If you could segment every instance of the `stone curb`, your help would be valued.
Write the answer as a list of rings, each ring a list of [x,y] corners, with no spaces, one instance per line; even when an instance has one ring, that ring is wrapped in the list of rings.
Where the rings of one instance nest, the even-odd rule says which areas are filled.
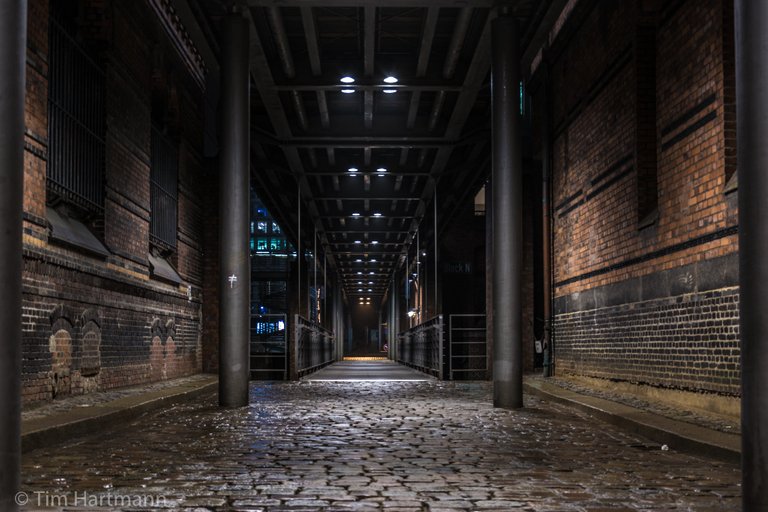
[[[666,444],[672,449],[695,455],[703,455],[730,462],[739,463],[741,458],[741,435],[725,433],[692,424],[671,419],[646,411],[600,398],[579,394],[552,384],[536,381],[528,381],[524,383],[524,391],[542,398],[573,407],[603,421],[662,444]]]
[[[212,376],[207,380],[120,398],[87,408],[78,408],[44,417],[22,421],[22,453],[67,442],[76,437],[94,433],[102,429],[133,420],[144,414],[169,406],[188,401],[200,396],[215,392],[218,385],[218,377]]]

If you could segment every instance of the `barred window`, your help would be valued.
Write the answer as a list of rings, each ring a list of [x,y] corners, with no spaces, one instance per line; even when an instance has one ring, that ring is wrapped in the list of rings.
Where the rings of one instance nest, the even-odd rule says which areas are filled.
[[[50,203],[65,202],[76,206],[90,214],[98,214],[103,211],[104,197],[105,150],[105,81],[104,72],[76,39],[76,26],[72,21],[76,13],[68,12],[61,2],[55,2],[59,6],[52,9],[49,30],[49,92],[48,115],[49,137],[49,158],[47,168],[47,183]]]
[[[178,153],[176,144],[157,127],[153,125],[151,136],[151,158],[150,191],[151,209],[150,242],[164,250],[175,250],[177,242],[178,168]]]

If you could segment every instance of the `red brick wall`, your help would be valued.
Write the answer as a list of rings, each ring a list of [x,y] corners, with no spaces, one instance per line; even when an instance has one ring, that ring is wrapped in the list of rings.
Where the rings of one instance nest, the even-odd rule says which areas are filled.
[[[725,0],[690,0],[665,6],[656,15],[655,140],[639,130],[648,118],[637,98],[648,84],[636,52],[639,16],[634,2],[599,2],[568,42],[566,50],[555,52],[552,66],[554,126],[554,275],[557,310],[556,337],[559,370],[671,386],[738,394],[738,301],[709,295],[716,292],[731,297],[737,284],[733,256],[737,249],[735,194],[725,194],[726,181],[735,168],[732,33],[732,2]],[[656,221],[648,227],[639,225],[642,194],[648,190],[648,151],[655,151],[658,208]],[[622,328],[605,337],[605,329],[616,327],[620,308],[633,310]],[[673,313],[662,313],[665,307],[655,301],[672,298],[680,305]],[[675,317],[674,325],[657,333],[667,314]],[[697,300],[715,300],[707,310],[697,310]],[[619,308],[613,315],[600,308]],[[712,322],[704,331],[699,321]]]
[[[46,178],[48,127],[48,0],[30,0],[26,114],[23,345],[23,400],[27,403],[192,374],[202,370],[202,321],[201,292],[204,262],[203,246],[202,159],[197,149],[202,146],[202,92],[189,76],[145,2],[85,1],[81,30],[87,41],[96,42],[100,53],[94,57],[102,63],[106,74],[106,189],[102,232],[97,233],[111,253],[107,258],[95,257],[50,240],[46,214]],[[151,277],[148,263],[150,206],[149,174],[153,51],[160,51],[180,90],[179,115],[184,127],[180,132],[178,252],[172,258],[184,282],[180,287]]]

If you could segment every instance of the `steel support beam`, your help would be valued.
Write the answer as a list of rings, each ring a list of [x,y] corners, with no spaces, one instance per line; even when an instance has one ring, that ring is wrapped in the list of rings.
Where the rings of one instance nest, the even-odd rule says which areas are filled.
[[[222,62],[222,106],[220,169],[220,328],[219,404],[225,407],[238,407],[248,405],[249,362],[250,284],[249,229],[249,111],[249,28],[247,20],[237,13],[227,15],[223,21]]]
[[[19,509],[14,496],[19,492],[21,449],[20,437],[21,387],[22,243],[24,116],[27,0],[4,0],[0,5],[0,100],[0,287],[4,296],[0,313],[0,409],[2,416],[0,423],[0,509],[10,511]]]
[[[768,132],[768,9],[768,3],[751,0],[736,0],[735,6],[736,77],[737,91],[737,139],[739,170],[739,217],[740,313],[742,394],[741,416],[742,440],[742,478],[743,510],[768,510],[768,428],[768,337],[768,318],[762,306],[768,293],[768,201],[768,147],[765,143]]]
[[[520,78],[518,29],[516,20],[508,16],[501,16],[492,22],[492,77],[491,81],[493,110],[493,277],[494,281],[493,298],[494,319],[493,324],[494,353],[493,368],[494,390],[493,397],[494,407],[519,408],[523,406],[522,380],[521,299],[522,231],[522,168],[519,105],[519,82]]]

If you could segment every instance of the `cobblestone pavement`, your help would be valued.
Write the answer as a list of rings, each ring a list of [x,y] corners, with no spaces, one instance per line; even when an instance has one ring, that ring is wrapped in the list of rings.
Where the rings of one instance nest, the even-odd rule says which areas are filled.
[[[526,396],[526,408],[515,412],[490,407],[490,387],[483,383],[407,382],[305,382],[270,384],[252,383],[250,408],[219,410],[213,396],[166,410],[120,428],[66,446],[29,452],[23,459],[23,487],[33,511],[46,504],[78,510],[101,504],[103,510],[143,510],[157,506],[186,510],[316,511],[327,510],[457,511],[476,510],[592,512],[649,510],[736,511],[740,509],[739,469],[734,465],[668,451],[563,407]],[[129,498],[135,507],[123,507]]]

